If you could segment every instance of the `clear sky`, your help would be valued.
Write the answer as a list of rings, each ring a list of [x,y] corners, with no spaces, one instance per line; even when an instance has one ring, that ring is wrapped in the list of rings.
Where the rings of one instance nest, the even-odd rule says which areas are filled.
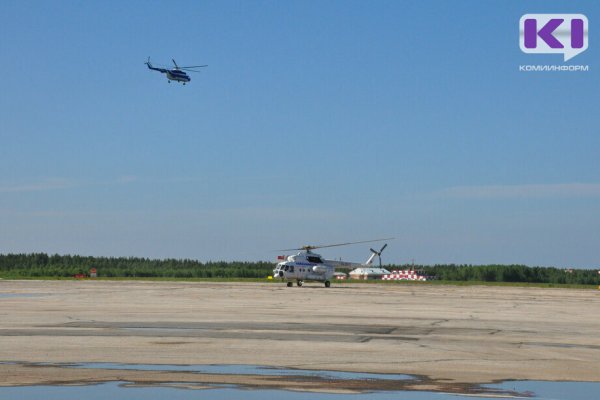
[[[394,237],[382,259],[391,263],[522,263],[532,265],[591,268],[600,266],[600,16],[600,3],[591,1],[39,1],[0,0],[0,251],[211,260],[273,260],[280,248]],[[589,19],[589,50],[564,63],[561,55],[524,54],[519,47],[519,18],[526,13],[584,13]],[[157,64],[169,64],[172,57],[181,65],[209,64],[186,85],[168,83],[164,75],[145,68],[148,55]],[[323,250],[323,256],[362,262],[368,254],[369,244]],[[589,65],[589,72],[521,72],[522,65]]]

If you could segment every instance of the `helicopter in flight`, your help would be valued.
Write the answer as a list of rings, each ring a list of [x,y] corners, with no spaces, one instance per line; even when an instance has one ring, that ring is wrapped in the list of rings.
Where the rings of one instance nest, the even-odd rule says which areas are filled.
[[[379,251],[370,248],[371,254],[365,263],[356,263],[333,260],[327,260],[323,258],[318,254],[312,252],[313,249],[325,248],[389,240],[394,238],[381,239],[325,245],[306,245],[299,248],[278,250],[281,251],[293,251],[300,250],[299,253],[285,257],[280,255],[279,259],[285,259],[278,263],[273,271],[273,278],[287,281],[287,287],[292,287],[295,280],[298,286],[302,286],[305,281],[312,281],[323,282],[326,287],[330,287],[331,279],[341,273],[336,273],[335,269],[339,268],[352,269],[366,267],[371,265],[375,257],[379,257],[379,267],[381,270],[381,254],[387,246],[385,243]]]
[[[178,66],[174,58],[172,61],[175,67],[174,69],[159,68],[153,67],[150,61],[150,56],[145,63],[150,70],[158,71],[165,74],[169,82],[173,81],[180,82],[184,85],[192,79],[187,75],[186,71],[189,72],[200,72],[195,70],[195,68],[207,67],[207,65],[203,65],[182,67]]]

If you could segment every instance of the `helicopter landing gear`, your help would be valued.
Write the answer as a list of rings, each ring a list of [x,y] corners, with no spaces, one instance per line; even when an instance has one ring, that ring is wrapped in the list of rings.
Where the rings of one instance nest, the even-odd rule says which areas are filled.
[[[292,287],[293,286],[293,282],[287,282],[287,287]]]
[[[326,280],[325,283],[324,281],[325,287],[329,288],[330,286],[330,281]]]
[[[303,285],[303,281],[299,280],[297,282],[297,286],[301,287]]]

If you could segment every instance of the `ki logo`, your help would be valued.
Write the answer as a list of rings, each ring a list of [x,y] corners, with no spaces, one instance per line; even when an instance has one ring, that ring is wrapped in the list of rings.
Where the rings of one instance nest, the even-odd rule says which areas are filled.
[[[526,14],[521,17],[519,25],[520,29],[520,48],[524,53],[543,54],[563,54],[566,61],[585,51],[588,47],[588,20],[586,16],[582,14]]]

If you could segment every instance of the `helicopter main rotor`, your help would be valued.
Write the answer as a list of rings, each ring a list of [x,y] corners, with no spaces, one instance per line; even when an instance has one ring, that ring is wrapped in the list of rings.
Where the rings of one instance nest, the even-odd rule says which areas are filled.
[[[190,72],[200,72],[193,69],[196,68],[207,67],[208,65],[189,66],[182,67],[178,66],[175,60],[173,58],[172,61],[174,65],[176,70],[184,70]]]
[[[357,244],[375,242],[395,239],[393,238],[381,238],[383,239],[378,239],[362,241],[333,244],[323,245],[306,245],[298,248],[286,249],[276,250],[279,251],[296,251],[303,250],[309,252],[314,249],[334,247],[350,245]]]

